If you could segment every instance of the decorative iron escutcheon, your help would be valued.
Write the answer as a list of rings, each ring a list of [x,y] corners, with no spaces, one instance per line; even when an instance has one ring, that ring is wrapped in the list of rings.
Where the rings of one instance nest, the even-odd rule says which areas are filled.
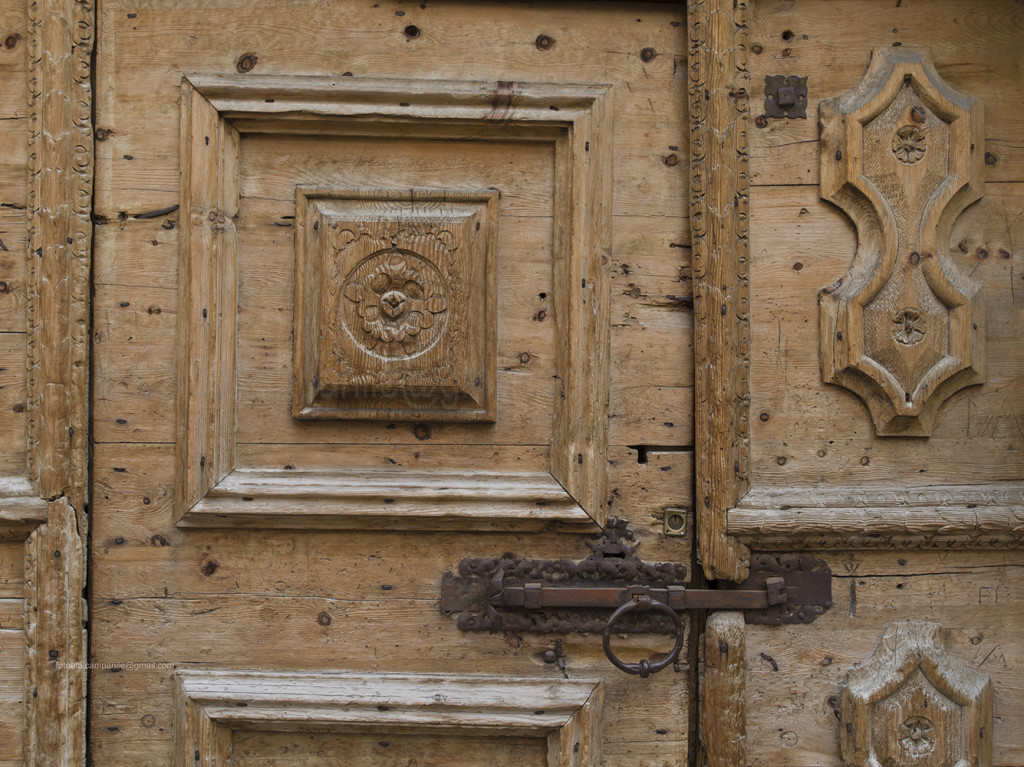
[[[547,633],[604,633],[614,610],[616,633],[655,633],[678,634],[677,623],[662,607],[678,612],[690,609],[744,610],[747,623],[772,624],[810,623],[832,606],[831,571],[825,563],[806,553],[752,554],[750,576],[742,583],[719,589],[687,589],[687,567],[677,563],[646,563],[635,554],[635,537],[624,519],[612,519],[599,541],[587,542],[593,552],[584,560],[526,560],[508,554],[500,558],[466,558],[460,562],[458,575],[446,572],[442,580],[441,609],[447,615],[458,613],[457,626],[464,631],[529,631]],[[632,601],[635,609],[618,610]]]

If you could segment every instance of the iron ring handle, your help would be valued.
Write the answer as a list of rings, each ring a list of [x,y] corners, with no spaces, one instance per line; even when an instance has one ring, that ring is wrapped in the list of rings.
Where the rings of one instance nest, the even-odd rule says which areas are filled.
[[[617,608],[608,620],[603,633],[603,645],[606,656],[614,666],[629,674],[638,675],[644,678],[665,668],[676,661],[684,643],[684,632],[682,619],[677,612],[666,605],[647,596],[642,596],[637,600],[631,599]],[[645,658],[636,663],[627,663],[618,658],[611,649],[611,634],[615,623],[625,615],[633,611],[652,609],[671,617],[675,627],[675,644],[671,652],[664,658],[654,663]]]

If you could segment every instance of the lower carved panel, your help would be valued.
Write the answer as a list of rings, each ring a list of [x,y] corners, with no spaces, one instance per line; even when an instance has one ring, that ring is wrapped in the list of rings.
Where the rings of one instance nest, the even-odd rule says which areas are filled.
[[[601,680],[552,680],[475,675],[409,674],[350,672],[287,672],[216,670],[184,670],[176,673],[175,702],[175,764],[214,767],[236,764],[234,738],[261,732],[348,733],[385,731],[396,736],[429,732],[438,740],[457,742],[463,736],[524,736],[546,740],[547,764],[595,767],[601,764],[604,690]]]
[[[992,691],[989,677],[946,653],[940,624],[906,622],[891,625],[873,656],[863,665],[852,672],[841,694],[841,744],[844,763],[850,767],[875,767],[882,765],[897,767],[988,767],[991,763]]]

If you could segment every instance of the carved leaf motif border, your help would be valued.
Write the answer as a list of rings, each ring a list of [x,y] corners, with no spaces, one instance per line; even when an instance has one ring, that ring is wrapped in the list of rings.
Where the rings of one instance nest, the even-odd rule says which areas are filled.
[[[855,548],[1024,547],[1024,484],[964,486],[933,503],[928,488],[908,489],[885,501],[871,500],[871,489],[830,487],[827,492],[769,492],[751,487],[749,418],[751,341],[749,315],[748,170],[747,135],[749,120],[750,73],[747,67],[749,3],[742,0],[688,0],[691,155],[690,198],[694,269],[695,351],[698,361],[695,378],[695,449],[699,546],[707,577],[741,581],[748,571],[750,548]]]

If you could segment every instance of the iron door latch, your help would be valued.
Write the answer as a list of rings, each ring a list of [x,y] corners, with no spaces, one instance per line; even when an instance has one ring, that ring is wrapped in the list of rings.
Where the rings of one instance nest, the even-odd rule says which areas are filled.
[[[446,572],[442,580],[441,609],[447,615],[458,613],[457,626],[464,631],[529,631],[547,633],[603,633],[606,654],[619,669],[644,676],[674,663],[683,643],[683,622],[678,613],[691,609],[743,610],[748,624],[808,624],[832,606],[831,571],[825,563],[806,553],[752,554],[750,576],[742,583],[722,589],[691,589],[686,587],[687,568],[679,563],[646,563],[635,554],[635,536],[623,519],[612,519],[599,540],[588,543],[593,553],[583,561],[518,559],[509,554],[499,558],[466,558],[460,562],[458,575]],[[676,640],[673,652],[655,663],[644,660],[634,664],[621,662],[610,649],[611,633],[674,633]]]

